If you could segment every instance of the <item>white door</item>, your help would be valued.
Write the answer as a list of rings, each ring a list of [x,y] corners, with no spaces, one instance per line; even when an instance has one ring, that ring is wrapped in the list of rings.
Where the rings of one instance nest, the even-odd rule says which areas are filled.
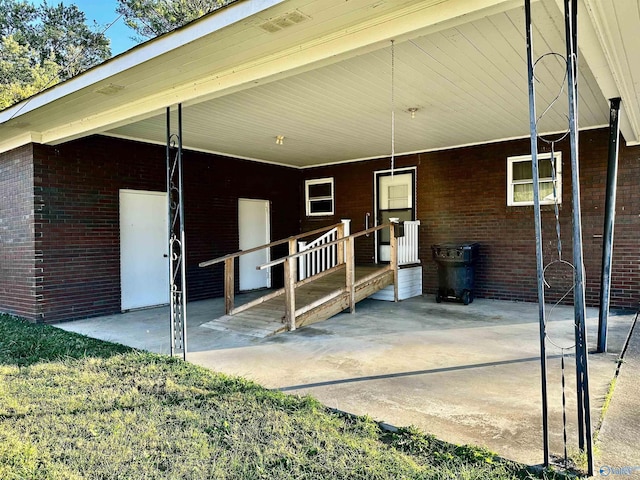
[[[167,193],[129,190],[120,190],[120,233],[121,255],[121,309],[127,310],[165,304],[169,302],[168,224]]]
[[[269,202],[265,200],[239,199],[238,204],[239,248],[243,250],[270,243],[270,215]],[[239,257],[239,287],[241,291],[251,290],[270,287],[270,274],[269,269],[257,270],[256,266],[264,264],[270,261],[270,249],[263,249],[258,251]]]
[[[400,222],[415,220],[415,169],[395,171],[392,176],[390,171],[375,172],[375,183],[377,202],[376,207],[377,219],[377,225],[389,222],[389,218],[398,218]],[[376,232],[377,252],[377,261],[390,262],[390,238],[388,229]]]

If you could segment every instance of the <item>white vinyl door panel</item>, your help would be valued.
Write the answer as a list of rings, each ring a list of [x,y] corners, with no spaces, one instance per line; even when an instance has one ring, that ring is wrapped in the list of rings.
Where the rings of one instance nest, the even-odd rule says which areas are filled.
[[[168,209],[166,193],[128,190],[120,190],[120,231],[121,253],[121,309],[126,310],[168,304],[169,298],[168,228]]]
[[[238,204],[239,248],[245,250],[270,243],[270,209],[268,200],[239,199]],[[270,249],[263,249],[258,251],[239,257],[239,282],[240,290],[244,291],[270,287],[270,269],[258,270],[255,268],[270,261]]]

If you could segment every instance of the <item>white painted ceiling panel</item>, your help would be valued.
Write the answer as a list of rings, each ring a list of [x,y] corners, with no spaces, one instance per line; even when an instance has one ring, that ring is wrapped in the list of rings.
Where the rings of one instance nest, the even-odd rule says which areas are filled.
[[[125,54],[40,95],[18,114],[0,111],[0,145],[6,150],[28,141],[32,131],[35,141],[55,144],[95,133],[165,144],[165,105],[184,102],[184,142],[185,148],[301,167],[387,156],[391,153],[391,38],[395,38],[396,64],[394,98],[397,154],[425,151],[529,136],[527,80],[523,6],[520,0],[248,0],[236,3],[237,8],[251,7],[252,16],[238,15],[226,23],[211,16]],[[640,138],[640,4],[634,0],[580,0],[583,29],[588,31],[579,58],[579,126],[584,129],[608,124],[608,96],[623,96],[622,129],[628,142]],[[567,130],[567,92],[561,92],[564,75],[562,57],[565,49],[563,15],[559,9],[560,0],[533,1],[535,57],[554,51],[560,56],[545,56],[536,67],[538,114],[552,105],[539,123],[540,131],[555,132]],[[303,22],[273,34],[263,29],[264,23],[292,13],[303,17]],[[276,145],[275,136],[284,135],[284,145]],[[414,119],[407,110],[417,108]]]
[[[187,148],[302,167],[389,155],[391,151],[391,47],[386,45],[379,49],[330,65],[184,108],[184,142]],[[528,135],[529,130],[526,61],[523,8],[517,8],[432,34],[397,43],[395,47],[396,69],[395,73],[396,153],[423,151]],[[564,52],[563,19],[553,0],[534,2],[535,56],[551,51]],[[598,126],[608,123],[608,105],[587,65],[582,63],[579,76],[580,128]],[[557,57],[544,57],[536,68],[538,112],[542,112],[558,94],[563,78]],[[164,143],[165,115],[158,116],[107,131],[114,136]],[[559,131],[566,129],[567,100],[564,94],[539,124],[542,131]],[[284,145],[275,145],[275,135],[285,135]],[[419,108],[413,120],[408,108]]]

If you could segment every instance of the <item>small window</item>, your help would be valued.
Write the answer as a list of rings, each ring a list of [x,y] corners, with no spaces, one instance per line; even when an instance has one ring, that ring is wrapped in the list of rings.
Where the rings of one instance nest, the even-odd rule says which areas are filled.
[[[305,180],[305,187],[306,211],[307,216],[311,216],[334,215],[334,183],[333,178],[323,178],[321,179]]]
[[[531,155],[507,157],[507,206],[520,206],[533,205],[533,184]],[[553,164],[550,153],[538,154],[540,204],[555,204],[553,176],[555,168],[555,194],[558,204],[562,203],[562,169],[561,152],[555,152]]]

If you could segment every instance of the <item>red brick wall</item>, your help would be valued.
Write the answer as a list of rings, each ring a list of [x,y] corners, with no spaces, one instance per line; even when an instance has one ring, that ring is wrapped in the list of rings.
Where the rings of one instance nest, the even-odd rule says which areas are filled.
[[[445,242],[478,241],[481,255],[476,268],[476,296],[500,299],[533,301],[537,299],[533,207],[506,207],[506,160],[508,156],[525,155],[531,151],[528,139],[508,142],[413,155],[397,159],[398,166],[417,166],[418,176],[417,217],[421,220],[420,257],[424,266],[424,293],[434,293],[437,285],[436,267],[431,258],[430,245]],[[620,154],[618,194],[613,267],[612,306],[620,308],[636,308],[640,299],[640,250],[637,243],[640,233],[640,196],[636,193],[640,182],[640,147],[622,147]],[[598,305],[602,247],[603,218],[607,163],[608,131],[602,130],[581,132],[580,143],[583,238],[587,299],[589,305]],[[352,231],[362,230],[365,212],[373,212],[373,171],[389,169],[389,159],[306,169],[302,172],[304,179],[334,176],[336,187],[336,215],[328,217],[305,218],[302,210],[303,230],[310,230],[321,224],[331,224],[342,218],[353,218]],[[570,159],[566,142],[559,147],[563,153],[563,203],[560,208],[560,220],[563,244],[563,258],[572,262],[571,237],[571,202]],[[553,206],[543,206],[543,238],[546,264],[557,257]],[[358,261],[366,261],[374,254],[371,239],[370,244],[357,248]],[[560,280],[567,278],[571,271],[559,271]],[[550,299],[558,295],[554,292],[549,292]]]
[[[297,206],[300,202],[300,175],[297,169],[261,163],[192,153],[185,157],[185,209],[187,238],[189,295],[190,300],[223,295],[223,264],[199,269],[198,263],[239,250],[238,225],[238,198],[270,200],[271,220],[271,240],[275,241],[298,233],[300,227]],[[281,266],[272,269],[272,283],[274,287],[283,285],[283,271]],[[272,250],[272,258],[288,255],[288,246],[283,245]],[[236,290],[239,277],[236,263]]]
[[[118,192],[123,188],[160,191],[165,189],[165,148],[103,137],[93,137],[53,147],[38,145],[19,148],[0,157],[0,220],[0,309],[35,320],[50,322],[116,312],[120,309]],[[198,262],[237,250],[237,198],[261,198],[271,200],[272,240],[337,222],[342,218],[352,218],[352,232],[363,229],[366,212],[373,214],[373,172],[390,168],[387,159],[299,170],[191,152],[185,152],[186,215],[189,300],[222,295],[222,267],[199,269]],[[433,293],[437,282],[429,245],[446,241],[480,241],[481,257],[477,266],[477,297],[533,301],[536,297],[535,250],[532,207],[506,207],[506,156],[528,154],[529,141],[518,141],[408,156],[397,160],[398,167],[416,166],[418,174],[417,216],[422,221],[420,254],[424,267],[424,292]],[[637,308],[640,285],[640,258],[637,242],[640,234],[640,198],[637,193],[640,176],[640,148],[621,148],[613,270],[612,307]],[[585,266],[587,275],[587,300],[591,306],[598,303],[607,148],[607,130],[582,132],[580,139]],[[305,217],[302,185],[305,178],[327,177],[335,177],[336,213],[331,217]],[[571,224],[569,156],[564,145],[563,204],[560,211],[565,259],[571,260]],[[552,260],[555,250],[555,228],[552,207],[543,207],[545,257]],[[371,262],[374,253],[372,237],[362,237],[356,244],[358,262]],[[281,271],[275,271],[274,285],[281,283]],[[286,253],[279,249],[273,256]]]
[[[37,248],[43,252],[43,283],[44,299],[42,310],[44,321],[49,322],[113,313],[120,311],[119,230],[119,189],[164,191],[166,182],[165,151],[162,147],[97,136],[53,147],[34,145],[35,190],[41,206],[37,222],[42,225]],[[272,207],[272,238],[282,238],[297,232],[299,228],[297,212],[289,207],[299,203],[299,175],[298,170],[186,151],[184,155],[185,181],[185,227],[187,235],[187,276],[189,301],[222,295],[222,268],[201,269],[197,266],[200,261],[237,251],[237,197],[269,199]]]
[[[33,186],[32,149],[30,145],[0,155],[0,311],[17,315],[34,321],[38,319],[38,310],[37,303],[40,293],[38,288],[39,268],[36,264]]]
[[[299,213],[302,220],[302,231],[309,231],[339,222],[343,219],[351,219],[351,232],[357,232],[365,229],[365,213],[370,213],[369,226],[373,228],[375,221],[375,214],[373,202],[374,194],[374,171],[389,170],[389,159],[348,163],[302,170],[301,186],[304,187],[304,180],[330,177],[334,177],[334,190],[335,196],[334,215],[306,217],[304,191],[302,195]],[[358,237],[355,241],[355,249],[356,261],[360,263],[373,263],[375,254],[374,235]],[[414,156],[397,159],[397,168],[416,166],[420,161]]]
[[[43,258],[43,300],[42,313],[45,322],[74,319],[117,312],[120,307],[119,188],[164,191],[165,175],[163,149],[100,137],[92,137],[53,147],[34,144],[35,195],[41,203],[37,220],[41,226],[38,246]]]

